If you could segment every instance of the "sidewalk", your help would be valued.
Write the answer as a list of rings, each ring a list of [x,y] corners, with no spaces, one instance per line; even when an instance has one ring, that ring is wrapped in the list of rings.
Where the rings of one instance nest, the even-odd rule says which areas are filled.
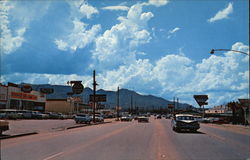
[[[226,130],[233,132],[239,133],[242,134],[250,135],[250,125],[246,126],[245,125],[241,125],[225,124],[219,124],[209,123],[205,123],[208,125],[212,127],[214,127]]]
[[[0,136],[0,139],[4,139],[9,138],[22,136],[36,134],[41,133],[45,133],[52,132],[61,131],[69,129],[77,128],[82,127],[89,126],[89,124],[77,124],[75,122],[73,119],[69,119],[65,120],[8,120],[10,129],[7,131],[3,132],[3,135]],[[113,119],[105,119],[105,122],[103,123],[110,123],[114,121]],[[90,124],[91,125],[96,125],[94,124]],[[102,123],[98,123],[96,124],[100,124]]]

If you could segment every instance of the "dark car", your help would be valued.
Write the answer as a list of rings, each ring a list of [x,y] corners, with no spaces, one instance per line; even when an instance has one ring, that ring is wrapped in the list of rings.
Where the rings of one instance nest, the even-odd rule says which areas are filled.
[[[156,117],[157,119],[161,119],[163,117],[161,115],[157,115]]]
[[[149,118],[144,116],[141,116],[137,118],[138,122],[149,122]]]
[[[178,114],[172,119],[171,126],[172,124],[172,129],[176,131],[186,130],[193,131],[197,131],[200,127],[200,125],[198,121],[196,120],[195,119],[193,115],[183,114]]]

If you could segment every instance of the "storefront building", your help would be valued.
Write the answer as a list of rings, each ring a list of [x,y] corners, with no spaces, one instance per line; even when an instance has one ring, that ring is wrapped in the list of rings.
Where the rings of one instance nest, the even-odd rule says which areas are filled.
[[[12,84],[9,83],[7,86],[1,85],[1,91],[0,93],[1,97],[0,102],[1,100],[1,109],[9,109],[28,110],[45,111],[46,97],[45,95],[37,91],[32,91],[29,93],[24,93],[18,85]]]
[[[7,89],[8,87],[4,85],[0,84],[0,109],[5,109],[7,104]]]

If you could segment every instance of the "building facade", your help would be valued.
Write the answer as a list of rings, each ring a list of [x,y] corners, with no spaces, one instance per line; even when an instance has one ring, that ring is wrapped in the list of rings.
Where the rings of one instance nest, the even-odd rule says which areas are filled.
[[[41,92],[36,91],[32,91],[28,93],[23,92],[21,88],[17,85],[13,84],[8,84],[7,86],[3,85],[0,85],[0,105],[1,109],[13,109],[24,110],[28,110],[45,111],[46,97],[46,95],[41,93]]]

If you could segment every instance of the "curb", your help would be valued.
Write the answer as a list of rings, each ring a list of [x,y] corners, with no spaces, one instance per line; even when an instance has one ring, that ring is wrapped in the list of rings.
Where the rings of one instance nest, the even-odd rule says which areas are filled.
[[[79,128],[89,126],[103,124],[112,123],[112,121],[108,122],[99,123],[89,124],[81,125],[69,127],[65,128],[68,130],[69,129]]]
[[[7,139],[19,137],[31,135],[38,134],[38,132],[30,132],[26,133],[13,135],[4,135],[0,136],[0,140],[5,139]],[[88,124],[75,126],[65,128],[68,129],[66,130],[77,128],[89,126],[94,125],[104,124],[111,123],[113,122],[111,121],[107,122],[99,123],[92,124]]]
[[[81,125],[69,127],[66,128],[67,130],[70,129],[78,128],[87,126],[91,126],[87,124],[85,125]]]
[[[38,134],[37,132],[31,132],[27,133],[20,134],[12,135],[8,135],[1,137],[0,138],[1,139],[6,139],[19,137],[31,135]]]

